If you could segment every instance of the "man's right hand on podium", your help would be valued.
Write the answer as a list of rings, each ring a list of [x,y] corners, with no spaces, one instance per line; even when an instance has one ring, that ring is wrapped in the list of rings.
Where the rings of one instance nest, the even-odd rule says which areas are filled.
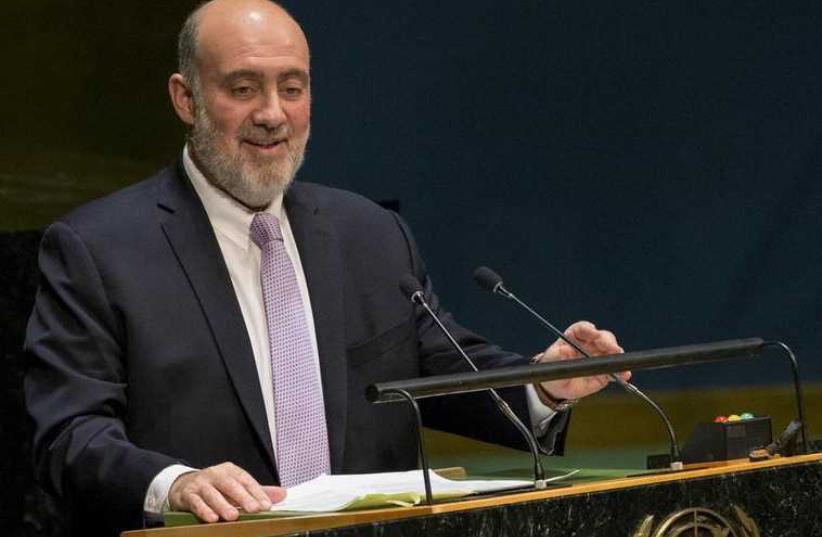
[[[189,511],[205,522],[216,522],[220,520],[233,521],[239,517],[239,507],[248,513],[253,513],[268,510],[272,504],[282,501],[287,493],[284,488],[273,486],[262,486],[246,471],[232,463],[226,462],[205,469],[183,474],[175,480],[169,491],[169,505],[172,510]]]

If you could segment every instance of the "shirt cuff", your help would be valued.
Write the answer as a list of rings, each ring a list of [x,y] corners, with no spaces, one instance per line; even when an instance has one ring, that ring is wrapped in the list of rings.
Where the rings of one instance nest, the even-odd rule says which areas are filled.
[[[545,435],[548,430],[552,420],[557,413],[542,402],[533,384],[529,384],[525,386],[526,392],[526,396],[532,429],[535,437],[539,439]]]
[[[170,488],[177,478],[186,473],[197,471],[197,469],[183,465],[175,464],[165,468],[156,475],[149,485],[144,502],[144,513],[149,514],[158,515],[170,509],[168,499]]]

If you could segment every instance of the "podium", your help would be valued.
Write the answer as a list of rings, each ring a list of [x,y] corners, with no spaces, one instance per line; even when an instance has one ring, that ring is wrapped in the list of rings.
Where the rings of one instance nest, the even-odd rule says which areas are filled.
[[[159,528],[124,532],[121,537],[269,537],[299,534],[322,537],[407,536],[450,537],[464,535],[474,537],[562,536],[589,537],[671,537],[723,535],[737,537],[822,535],[822,453],[756,462],[729,461],[673,473],[630,476],[587,482],[576,482],[570,486],[540,491],[529,491],[490,497],[479,497],[428,506],[393,508],[341,513]]]

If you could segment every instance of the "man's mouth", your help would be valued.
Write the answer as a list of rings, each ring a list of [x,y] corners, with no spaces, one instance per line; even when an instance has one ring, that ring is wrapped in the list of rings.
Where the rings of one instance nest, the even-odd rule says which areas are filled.
[[[276,140],[270,141],[265,141],[245,140],[244,142],[252,146],[263,149],[273,149],[285,143],[286,139],[280,139]]]

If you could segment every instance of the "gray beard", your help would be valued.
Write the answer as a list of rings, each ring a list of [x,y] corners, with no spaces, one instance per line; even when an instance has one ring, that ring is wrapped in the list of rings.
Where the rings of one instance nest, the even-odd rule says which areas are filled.
[[[220,136],[203,106],[195,105],[194,122],[189,137],[189,141],[192,157],[212,184],[246,206],[252,209],[266,208],[277,196],[285,192],[295,177],[304,160],[305,154],[305,143],[294,148],[294,139],[289,137],[288,158],[283,160],[274,160],[252,157],[246,158],[238,152],[233,154],[224,148]],[[244,127],[238,135],[242,135],[244,130],[260,131],[259,127]],[[265,136],[271,136],[269,131]]]

